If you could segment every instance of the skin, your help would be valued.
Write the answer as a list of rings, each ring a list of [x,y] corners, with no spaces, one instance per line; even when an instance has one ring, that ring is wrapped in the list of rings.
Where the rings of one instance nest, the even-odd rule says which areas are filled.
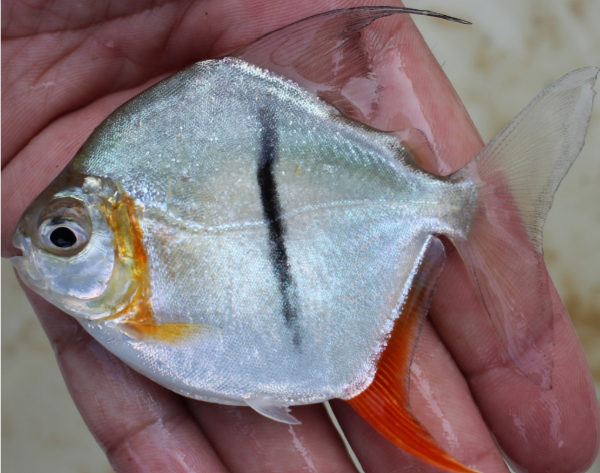
[[[17,254],[10,241],[19,217],[27,206],[65,166],[90,133],[115,108],[150,85],[190,63],[224,54],[271,30],[319,12],[341,7],[384,3],[338,0],[294,2],[294,9],[283,2],[265,2],[260,0],[91,2],[3,0],[2,25],[2,257]],[[411,402],[415,413],[444,448],[464,463],[483,472],[507,472],[493,437],[517,466],[530,472],[584,472],[596,456],[599,441],[598,408],[589,369],[566,311],[555,294],[555,365],[553,390],[543,392],[516,370],[503,352],[457,253],[447,244],[448,258],[412,367]],[[74,320],[26,289],[28,296],[52,344],[68,388],[85,421],[117,472],[167,471],[176,472],[255,472],[308,470],[335,472],[355,471],[322,405],[293,408],[293,413],[303,424],[292,427],[269,420],[247,408],[221,406],[184,399],[137,374],[101,347]],[[459,169],[484,145],[443,73],[408,16],[399,23],[409,41],[402,72],[418,86],[403,92],[406,99],[422,104],[383,124],[399,129],[426,119],[432,126],[432,138],[443,151],[442,162],[423,163],[431,170]],[[436,471],[385,441],[343,401],[332,401],[333,408],[366,472]],[[394,110],[384,103],[380,120],[393,116]]]

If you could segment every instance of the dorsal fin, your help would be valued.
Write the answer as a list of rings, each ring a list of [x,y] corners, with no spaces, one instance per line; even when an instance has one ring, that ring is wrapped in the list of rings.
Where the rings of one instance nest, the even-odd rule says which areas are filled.
[[[289,78],[335,107],[345,116],[367,124],[377,116],[382,86],[374,64],[383,53],[397,44],[401,35],[398,25],[384,25],[375,31],[368,27],[377,19],[394,15],[401,21],[404,13],[431,16],[465,24],[469,22],[438,13],[408,8],[380,6],[362,7],[334,10],[309,17],[269,33],[228,55],[239,58],[260,67]]]
[[[410,290],[395,324],[385,350],[378,363],[375,378],[367,389],[348,401],[356,411],[386,438],[400,448],[434,466],[455,473],[474,473],[474,470],[465,466],[439,446],[434,439],[412,414],[409,403],[409,385],[410,367],[424,319],[426,315],[445,260],[445,253],[441,241],[435,237],[431,237],[425,253],[421,260]]]

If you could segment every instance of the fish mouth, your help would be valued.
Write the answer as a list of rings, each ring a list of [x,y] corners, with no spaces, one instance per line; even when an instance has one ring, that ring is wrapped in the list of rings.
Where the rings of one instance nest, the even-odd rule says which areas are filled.
[[[13,245],[21,251],[22,255],[12,257],[9,260],[18,273],[23,282],[34,291],[39,292],[46,289],[46,285],[39,270],[36,265],[33,256],[33,246],[31,240],[25,237],[20,232],[16,231],[13,237]]]

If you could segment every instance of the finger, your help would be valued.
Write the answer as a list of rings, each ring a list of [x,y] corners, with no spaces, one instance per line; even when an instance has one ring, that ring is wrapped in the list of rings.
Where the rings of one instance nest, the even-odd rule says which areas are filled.
[[[415,415],[434,437],[439,445],[454,456],[465,465],[486,473],[499,472],[506,473],[507,469],[500,453],[470,394],[469,389],[462,375],[431,324],[427,321],[423,330],[412,365],[410,385],[410,404]],[[436,472],[441,471],[399,449],[379,435],[371,426],[353,411],[351,407],[342,401],[335,401],[331,403],[340,424],[366,472],[393,471],[403,471]]]
[[[425,169],[440,175],[449,174],[460,160],[474,156],[481,148],[483,144],[464,106],[421,36],[410,15],[396,15],[378,21],[371,28],[377,32],[366,36],[364,42],[367,49],[375,48],[376,54],[372,53],[371,67],[377,78],[380,99],[377,104],[380,111],[368,124],[382,130],[397,131],[415,128],[424,132],[434,153],[434,162],[422,162]],[[450,24],[450,28],[469,28],[464,25]]]
[[[152,382],[131,369],[107,351],[87,334],[76,321],[24,287],[26,293],[35,310],[50,341],[70,393],[87,425],[106,454],[115,471],[121,473],[157,471],[182,472],[223,472],[227,471],[178,396]]]
[[[450,251],[446,264],[452,271],[443,272],[431,309],[437,327],[445,336],[445,340],[468,380],[475,398],[485,418],[505,452],[515,464],[530,471],[585,471],[594,458],[598,439],[597,421],[598,407],[588,368],[582,350],[567,313],[557,294],[553,291],[555,349],[554,354],[553,388],[547,391],[540,389],[517,371],[504,353],[491,325],[480,323],[485,314],[456,251]]]
[[[274,421],[259,414],[247,407],[223,406],[189,400],[188,406],[222,460],[231,472],[245,473],[315,471],[357,472],[337,432],[333,426],[322,404],[296,407],[292,408],[292,414],[303,423],[299,425],[289,425]]]
[[[110,13],[109,2],[101,2],[90,2],[77,11],[88,10],[90,25],[79,25],[78,15],[63,15],[64,24],[50,28],[44,25],[51,16],[43,9],[21,7],[13,9],[15,15],[10,15],[3,36],[2,74],[3,88],[2,104],[3,108],[2,127],[6,132],[3,138],[2,163],[3,168],[29,140],[55,119],[85,106],[110,93],[135,87],[155,76],[181,66],[182,55],[170,54],[167,45],[172,28],[176,28],[180,16],[185,13],[185,2],[170,2],[154,9],[154,2],[147,2],[138,10],[113,19]],[[54,2],[54,9],[71,12],[73,7],[66,2]],[[158,50],[165,48],[160,54],[166,60],[158,60]],[[40,28],[32,26],[38,21]]]

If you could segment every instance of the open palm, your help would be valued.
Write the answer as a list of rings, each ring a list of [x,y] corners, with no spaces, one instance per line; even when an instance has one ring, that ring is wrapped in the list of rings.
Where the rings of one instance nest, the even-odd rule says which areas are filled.
[[[195,61],[225,54],[269,31],[321,11],[368,3],[357,0],[335,0],[286,3],[257,0],[186,1],[34,1],[4,0],[3,5],[2,50],[2,256],[16,254],[10,242],[18,218],[32,200],[58,174],[97,125],[119,105],[161,78]],[[588,367],[566,312],[555,293],[555,351],[554,389],[544,392],[522,376],[506,358],[456,253],[448,246],[448,261],[412,366],[411,403],[416,414],[444,448],[466,464],[484,472],[507,471],[489,428],[502,449],[516,464],[531,472],[583,471],[592,460],[598,444],[598,411]],[[271,421],[246,408],[214,405],[182,398],[132,371],[93,340],[73,319],[27,290],[30,299],[52,343],[68,387],[86,423],[118,472],[177,471],[351,471],[355,470],[322,405],[295,407],[292,412],[303,424],[291,426]],[[445,161],[425,164],[432,169],[458,169],[480,150],[482,142],[445,77],[409,18],[405,17],[403,36],[410,39],[401,76],[418,85],[405,92],[404,101],[418,103],[398,118],[392,109],[381,111],[397,129],[426,122]],[[426,471],[435,470],[387,443],[343,401],[334,401],[332,407],[366,471]]]

